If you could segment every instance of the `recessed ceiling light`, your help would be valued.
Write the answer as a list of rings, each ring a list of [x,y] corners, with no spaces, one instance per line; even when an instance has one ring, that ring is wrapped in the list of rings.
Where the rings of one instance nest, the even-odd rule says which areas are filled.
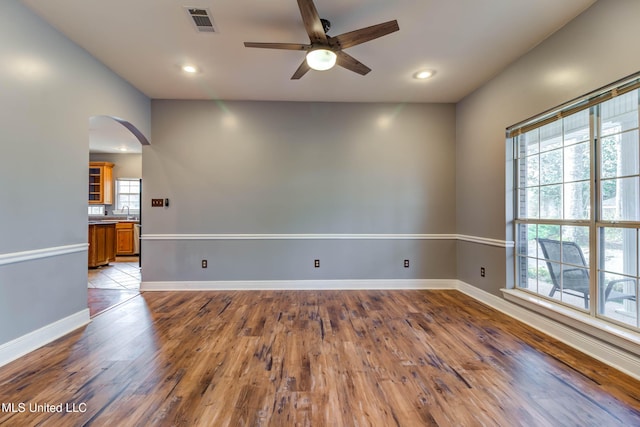
[[[119,150],[125,152],[127,151],[127,147],[120,147]]]
[[[414,76],[415,79],[420,79],[422,80],[427,79],[431,77],[435,74],[435,72],[431,70],[422,70],[415,73]]]
[[[191,65],[186,65],[182,67],[183,71],[188,73],[192,74],[197,72],[197,68],[195,66]]]

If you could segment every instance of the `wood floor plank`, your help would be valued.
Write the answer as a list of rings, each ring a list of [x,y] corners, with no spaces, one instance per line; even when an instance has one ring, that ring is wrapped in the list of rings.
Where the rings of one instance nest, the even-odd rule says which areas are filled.
[[[466,425],[517,426],[576,425],[587,426],[640,425],[640,386],[639,382],[458,292],[448,291],[257,291],[251,292],[164,292],[142,294],[94,318],[90,324],[0,369],[0,425],[79,425],[290,426],[435,426]],[[86,404],[86,412],[10,411],[8,404]]]

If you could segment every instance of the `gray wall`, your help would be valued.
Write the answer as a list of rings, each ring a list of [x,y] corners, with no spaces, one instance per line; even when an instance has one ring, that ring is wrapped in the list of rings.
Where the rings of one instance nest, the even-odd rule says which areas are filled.
[[[640,37],[640,0],[600,0],[571,22],[510,66],[492,80],[457,104],[456,180],[457,218],[458,233],[512,241],[512,219],[511,193],[512,165],[505,144],[505,129],[509,126],[640,70],[640,57],[636,54]],[[458,279],[498,295],[500,287],[511,286],[513,279],[511,250],[495,249],[469,242],[458,242]],[[479,271],[481,265],[487,267],[487,280],[480,280]]]
[[[144,234],[356,234],[365,233],[404,234],[455,233],[455,110],[453,105],[260,102],[226,102],[153,100],[152,104],[153,126],[153,146],[143,147],[143,177],[145,184],[143,207]],[[324,278],[455,278],[455,243],[450,241],[309,241],[190,241],[182,242],[145,240],[143,247],[143,281],[187,280],[312,279],[319,274]],[[150,208],[150,198],[170,198],[170,208]],[[402,269],[401,259],[415,260],[415,268]],[[214,262],[205,272],[199,267],[202,257]],[[322,269],[310,271],[312,260],[321,257]]]
[[[0,254],[4,254],[78,244],[87,242],[87,173],[89,134],[89,117],[97,115],[110,115],[124,118],[134,124],[146,135],[150,135],[150,106],[147,98],[15,0],[2,0],[0,4],[0,95],[0,153]],[[86,308],[87,283],[86,252],[5,265],[0,266],[0,345]]]
[[[102,161],[114,163],[113,175],[114,179],[121,178],[142,178],[142,154],[129,154],[107,153],[90,153],[89,157],[90,161]]]

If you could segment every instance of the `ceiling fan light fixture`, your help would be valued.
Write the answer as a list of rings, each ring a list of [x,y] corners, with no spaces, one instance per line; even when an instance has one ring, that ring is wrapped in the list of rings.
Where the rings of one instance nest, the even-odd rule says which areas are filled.
[[[330,69],[335,65],[337,58],[336,53],[330,50],[326,49],[314,49],[307,53],[306,60],[309,67],[315,70],[322,71]]]
[[[336,36],[328,36],[327,31],[332,27],[328,20],[320,18],[317,11],[313,0],[297,0],[298,6],[306,32],[309,38],[309,44],[291,43],[244,42],[244,47],[257,48],[276,49],[307,52],[305,59],[298,67],[292,76],[290,80],[298,80],[310,70],[327,70],[336,65],[363,76],[367,74],[372,70],[343,50],[378,38],[400,30],[397,20],[393,20],[347,32]]]

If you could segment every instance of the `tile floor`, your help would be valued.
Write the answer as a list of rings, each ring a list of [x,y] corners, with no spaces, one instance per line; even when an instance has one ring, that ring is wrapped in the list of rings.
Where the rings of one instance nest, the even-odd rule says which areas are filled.
[[[113,262],[106,266],[88,270],[88,288],[127,290],[139,290],[141,278],[140,270],[137,257],[119,257]]]
[[[88,288],[88,305],[90,312],[90,317],[93,317],[105,311],[121,304],[141,294],[138,290],[111,289],[93,288]]]

